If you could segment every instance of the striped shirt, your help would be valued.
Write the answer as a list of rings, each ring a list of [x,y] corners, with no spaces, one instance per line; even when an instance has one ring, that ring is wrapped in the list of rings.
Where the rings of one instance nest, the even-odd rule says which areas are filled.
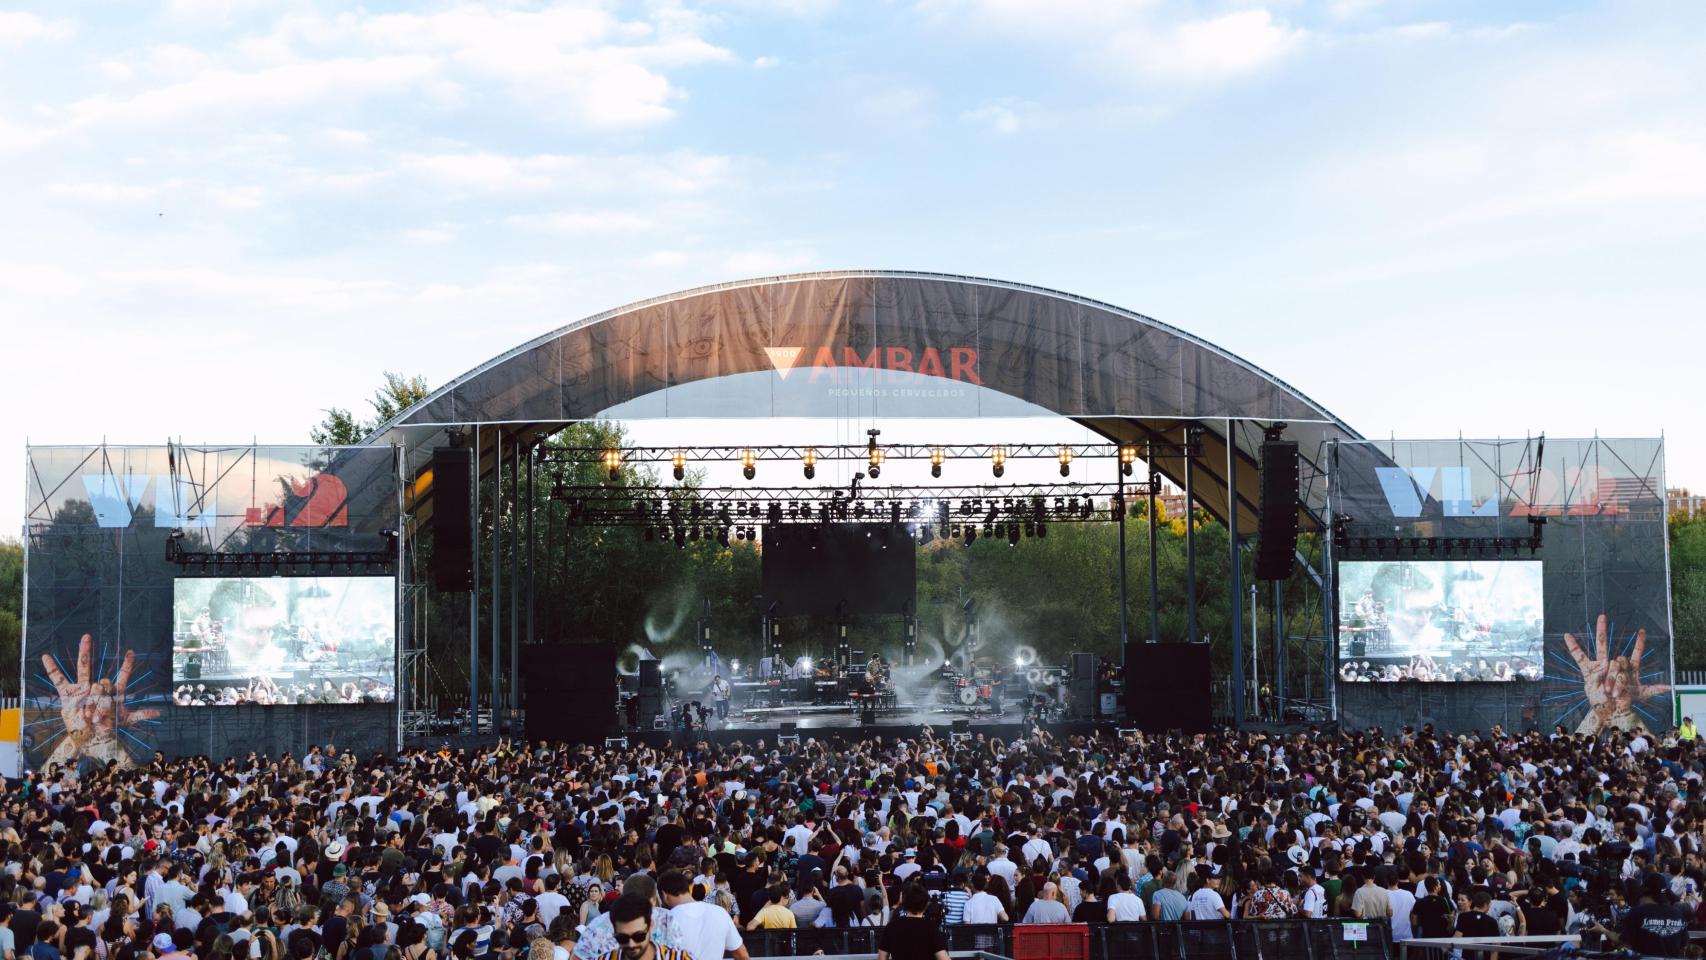
[[[685,949],[662,945],[654,942],[654,960],[694,960]],[[622,948],[618,947],[600,956],[597,960],[622,960]]]
[[[950,889],[941,896],[944,909],[944,924],[959,924],[963,922],[964,907],[970,895],[963,889]]]

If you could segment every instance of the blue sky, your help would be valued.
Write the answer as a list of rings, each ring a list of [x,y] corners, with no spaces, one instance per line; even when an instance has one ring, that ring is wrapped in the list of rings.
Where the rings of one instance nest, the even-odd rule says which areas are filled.
[[[0,317],[8,358],[0,448],[21,452],[25,442],[298,441],[326,405],[358,406],[386,368],[443,381],[525,339],[608,306],[691,286],[778,271],[887,266],[993,276],[1092,295],[1182,327],[1275,372],[1370,436],[1667,434],[1671,482],[1706,487],[1706,427],[1698,426],[1702,296],[1706,277],[1706,5],[1690,3],[1204,2],[1089,0],[785,0],[345,5],[261,0],[173,0],[164,4],[54,3],[0,8]],[[21,469],[0,469],[0,530],[17,531],[22,511]]]

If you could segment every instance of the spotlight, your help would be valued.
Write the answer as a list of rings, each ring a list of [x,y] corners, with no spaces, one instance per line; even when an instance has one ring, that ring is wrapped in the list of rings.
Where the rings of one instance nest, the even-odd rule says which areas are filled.
[[[782,510],[779,502],[773,502],[768,505],[767,516],[767,522],[773,524],[780,524],[782,520]]]
[[[891,501],[890,506],[890,514],[889,521],[891,525],[898,525],[900,521],[900,503],[897,501]]]
[[[743,475],[745,479],[750,480],[754,479],[756,471],[755,462],[755,454],[751,448],[745,448],[742,453]]]
[[[1073,454],[1070,447],[1064,445],[1060,447],[1057,457],[1059,464],[1059,470],[1060,476],[1065,477],[1070,475],[1071,463],[1073,458]]]
[[[700,529],[698,526],[694,526],[689,529],[688,538],[692,541],[697,542],[700,538]]]
[[[675,543],[678,549],[685,549],[687,538],[686,532],[684,528],[676,527],[674,535]]]
[[[673,476],[676,481],[680,481],[684,480],[685,474],[685,467],[686,457],[684,451],[678,450],[674,452],[672,459],[673,471]]]
[[[1119,449],[1119,460],[1121,473],[1126,476],[1132,475],[1134,462],[1137,458],[1137,451],[1134,446],[1126,445],[1121,445]]]
[[[870,478],[875,479],[880,476],[881,468],[885,458],[884,452],[879,448],[874,447],[869,451],[868,462],[868,474]]]
[[[620,451],[616,449],[609,449],[604,452],[603,462],[608,472],[610,482],[616,482],[620,480],[621,474],[622,457]]]
[[[1004,446],[996,446],[992,453],[992,468],[993,474],[996,478],[1000,478],[1004,475],[1005,465],[1007,458],[1007,453]]]
[[[977,539],[977,532],[974,525],[969,524],[964,527],[964,542],[966,546],[970,546]]]
[[[716,539],[720,547],[729,548],[730,544],[727,528],[718,528]]]
[[[1020,532],[1018,524],[1009,524],[1007,528],[1007,538],[1010,546],[1017,546],[1020,538]]]
[[[1038,538],[1046,538],[1047,532],[1047,527],[1045,523],[1039,523],[1036,524],[1036,534]]]
[[[807,448],[803,456],[804,470],[804,475],[805,479],[810,480],[815,478],[815,467],[818,457],[815,448]]]
[[[1113,521],[1122,521],[1125,516],[1125,505],[1123,499],[1119,497],[1110,498],[1110,510]]]
[[[942,448],[936,447],[932,449],[930,457],[931,469],[931,477],[940,479],[944,457]]]

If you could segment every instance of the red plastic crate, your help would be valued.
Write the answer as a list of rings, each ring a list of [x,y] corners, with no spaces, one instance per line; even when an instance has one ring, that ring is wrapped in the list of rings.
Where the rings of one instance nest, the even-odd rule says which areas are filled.
[[[1089,960],[1089,930],[1087,924],[1021,924],[1013,927],[1013,960]]]

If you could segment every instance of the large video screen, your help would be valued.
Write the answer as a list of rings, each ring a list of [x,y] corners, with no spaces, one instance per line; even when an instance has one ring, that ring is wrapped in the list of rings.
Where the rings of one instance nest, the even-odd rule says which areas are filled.
[[[236,578],[177,578],[174,585],[172,700],[181,706],[359,703],[387,702],[395,698],[395,585],[392,577],[240,577]]]
[[[1338,565],[1340,599],[1338,656],[1340,678],[1347,681],[1412,681],[1425,682],[1541,680],[1544,670],[1542,562],[1503,560],[1454,560],[1432,561],[1382,560],[1345,562]]]
[[[848,616],[897,615],[906,611],[916,595],[916,547],[910,533],[903,527],[880,524],[839,523],[824,525],[768,525],[764,526],[761,574],[764,597],[780,601],[782,615],[832,616],[840,609]]]

